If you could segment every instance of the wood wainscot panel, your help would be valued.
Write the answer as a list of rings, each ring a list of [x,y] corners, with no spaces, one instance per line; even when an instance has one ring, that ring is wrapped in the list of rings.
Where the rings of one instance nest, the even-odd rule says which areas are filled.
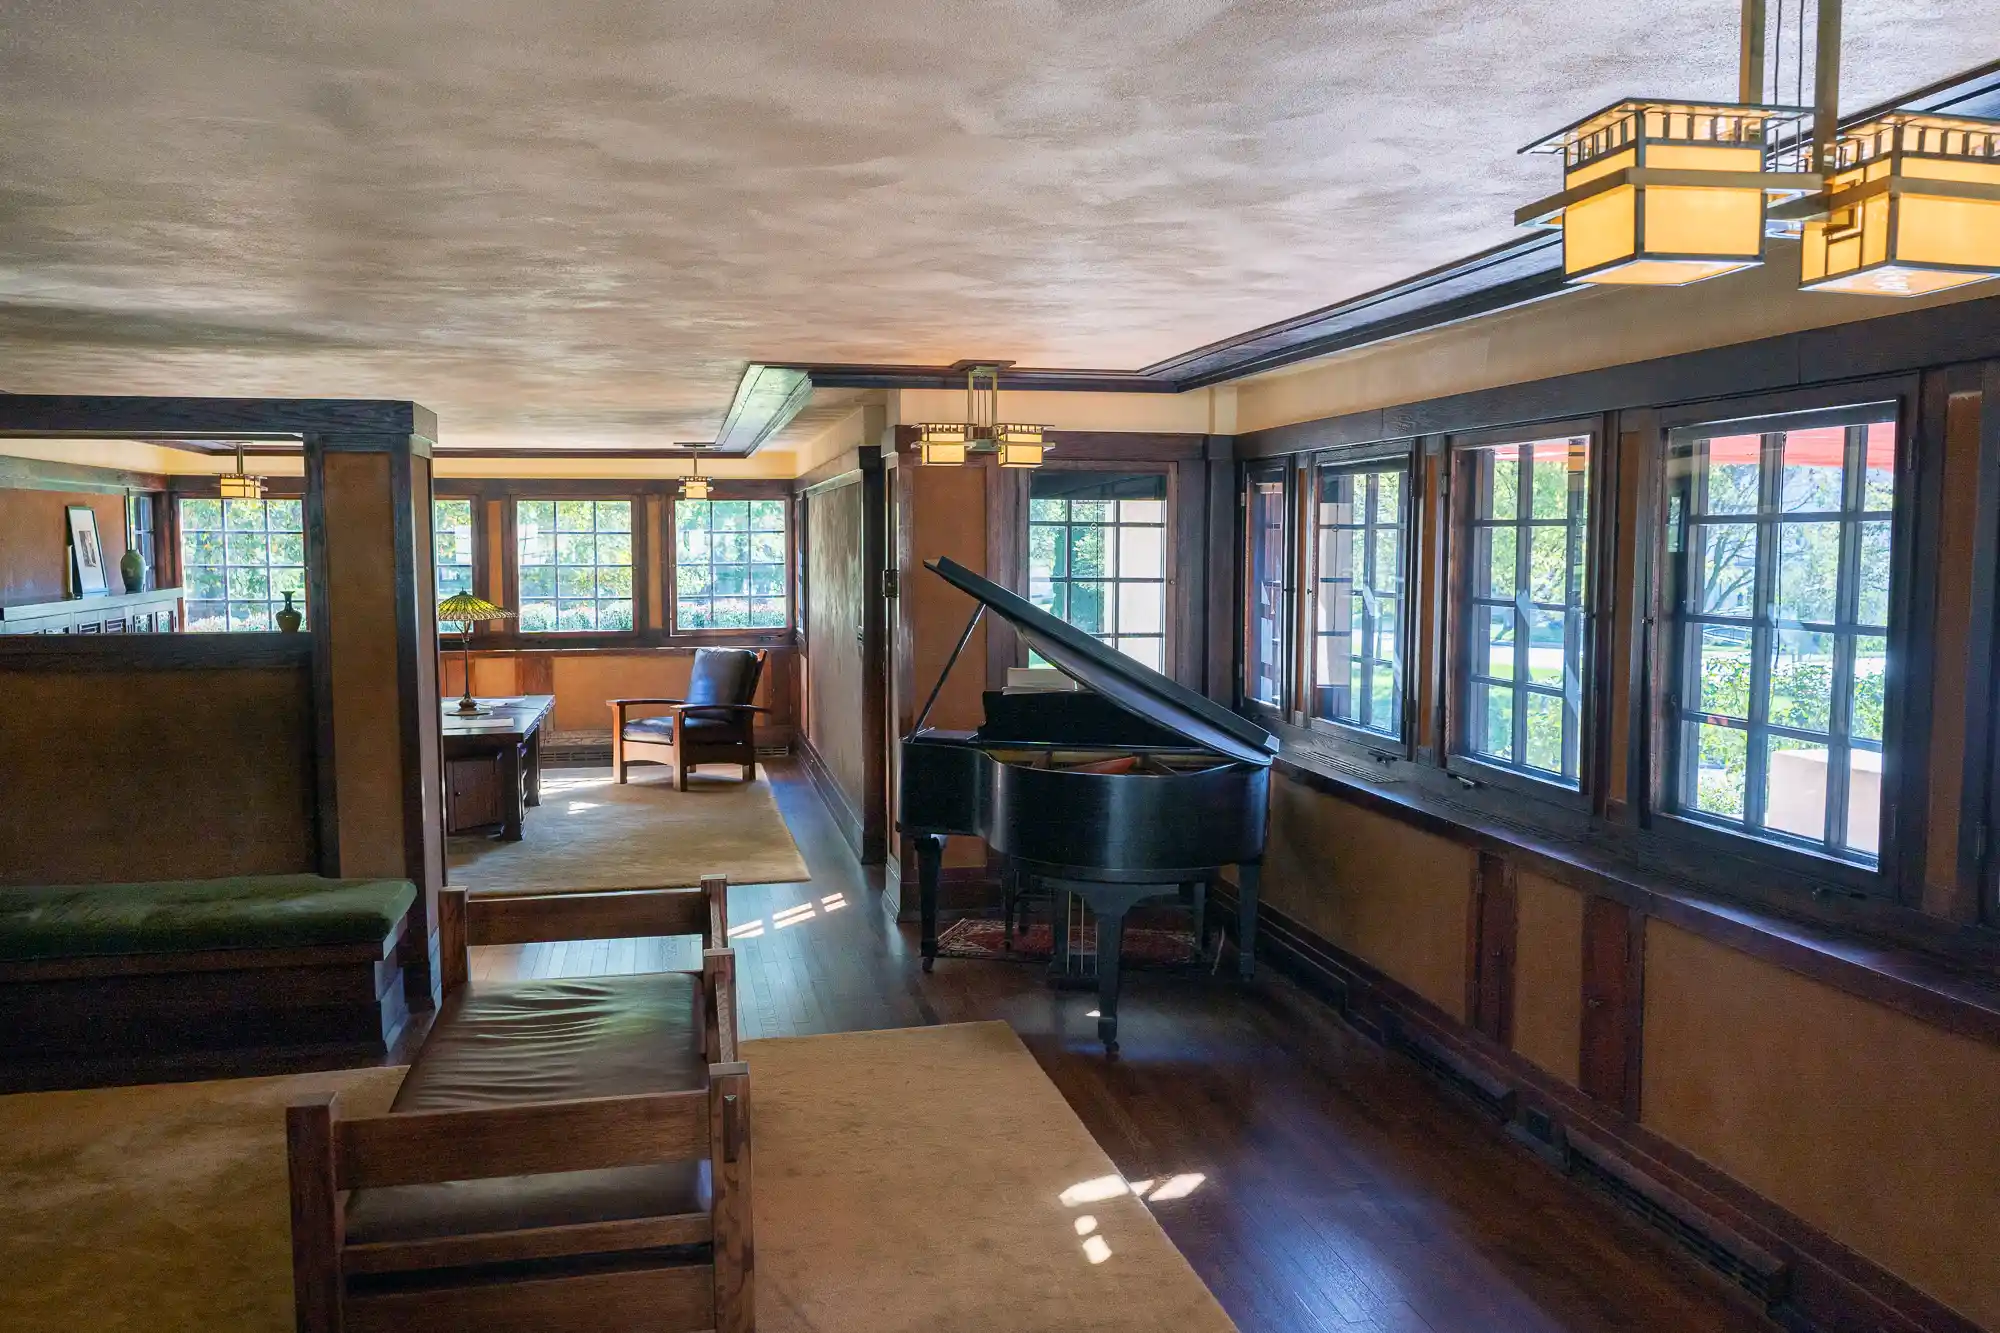
[[[1466,1021],[1470,907],[1479,857],[1471,849],[1318,792],[1278,774],[1271,781],[1271,829],[1261,893],[1277,909],[1301,921],[1318,934],[1362,958],[1461,1021]]]
[[[851,845],[860,853],[868,792],[862,703],[864,692],[864,488],[857,473],[852,479],[807,493],[809,618],[806,628],[812,655],[806,741],[810,766]]]
[[[1502,1045],[1512,1044],[1516,987],[1517,895],[1514,870],[1504,859],[1491,853],[1480,853],[1468,926],[1469,938],[1467,1009],[1471,1026]]]
[[[1909,1279],[1980,1325],[2000,1328],[2000,1140],[1993,1121],[2000,1104],[2000,1050],[1910,1018],[1656,921],[1647,933],[1643,1123],[1859,1253]]]
[[[1583,975],[1582,960],[1585,895],[1542,875],[1517,869],[1515,873],[1517,917],[1513,1049],[1540,1067],[1571,1085],[1580,1083]]]
[[[1583,921],[1582,994],[1579,1083],[1587,1094],[1636,1118],[1640,1070],[1645,916],[1633,908],[1608,898],[1590,896],[1586,902]]]
[[[0,662],[0,864],[0,884],[115,882],[315,871],[315,715],[309,667],[302,657],[293,663],[229,669],[154,669],[38,670]]]

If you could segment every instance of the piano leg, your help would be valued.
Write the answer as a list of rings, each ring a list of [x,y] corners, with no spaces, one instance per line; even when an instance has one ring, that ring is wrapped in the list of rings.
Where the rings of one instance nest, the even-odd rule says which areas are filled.
[[[1251,862],[1238,865],[1239,890],[1238,965],[1240,979],[1247,981],[1252,979],[1254,971],[1254,955],[1261,870],[1261,862]]]
[[[1121,902],[1111,910],[1099,910],[1096,919],[1096,951],[1099,1004],[1098,1033],[1108,1055],[1118,1054],[1117,1018],[1121,970],[1122,945],[1126,908]]]
[[[933,970],[937,947],[937,901],[944,837],[932,834],[918,834],[914,840],[919,872],[919,901],[920,905],[922,970],[927,973]]]

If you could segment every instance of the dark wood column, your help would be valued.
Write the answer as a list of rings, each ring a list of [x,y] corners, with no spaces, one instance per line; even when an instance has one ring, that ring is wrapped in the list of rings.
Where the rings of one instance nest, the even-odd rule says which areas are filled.
[[[403,964],[414,1006],[436,1003],[436,900],[445,872],[439,750],[440,716],[431,531],[431,440],[418,434],[318,432],[305,435],[310,614],[314,633],[322,874],[408,878],[419,886],[422,927],[405,935]]]

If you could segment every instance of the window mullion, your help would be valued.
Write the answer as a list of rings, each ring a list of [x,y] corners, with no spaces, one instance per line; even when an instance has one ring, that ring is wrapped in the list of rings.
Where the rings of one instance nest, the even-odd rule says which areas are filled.
[[[1769,694],[1776,568],[1782,530],[1779,517],[1782,492],[1783,435],[1764,434],[1760,443],[1758,513],[1753,584],[1752,651],[1745,771],[1744,815],[1746,828],[1764,828],[1767,800]]]
[[[1532,544],[1533,448],[1525,445],[1517,449],[1515,509],[1513,520],[1515,571],[1512,612],[1515,623],[1512,762],[1525,768],[1527,760],[1529,654],[1532,630],[1531,617],[1521,609],[1529,602],[1530,549]]]
[[[1845,844],[1850,796],[1850,743],[1854,653],[1857,643],[1854,628],[1859,620],[1859,599],[1861,531],[1859,515],[1865,507],[1865,451],[1867,426],[1848,426],[1844,439],[1842,509],[1835,617],[1832,692],[1830,703],[1825,839],[1831,849]]]

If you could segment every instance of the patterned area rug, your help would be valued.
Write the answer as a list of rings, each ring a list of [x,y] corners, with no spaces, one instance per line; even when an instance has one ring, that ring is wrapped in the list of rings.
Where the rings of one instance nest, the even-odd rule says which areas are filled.
[[[1011,951],[1006,946],[1004,924],[997,920],[963,919],[951,925],[939,935],[938,955],[944,957],[1035,962],[1047,962],[1053,951],[1053,931],[1047,923],[1034,923],[1024,932],[1016,932]],[[1192,931],[1126,927],[1121,958],[1124,967],[1168,969],[1198,966],[1202,960]],[[1096,932],[1093,924],[1083,930],[1081,940],[1071,940],[1075,951],[1095,956]]]

